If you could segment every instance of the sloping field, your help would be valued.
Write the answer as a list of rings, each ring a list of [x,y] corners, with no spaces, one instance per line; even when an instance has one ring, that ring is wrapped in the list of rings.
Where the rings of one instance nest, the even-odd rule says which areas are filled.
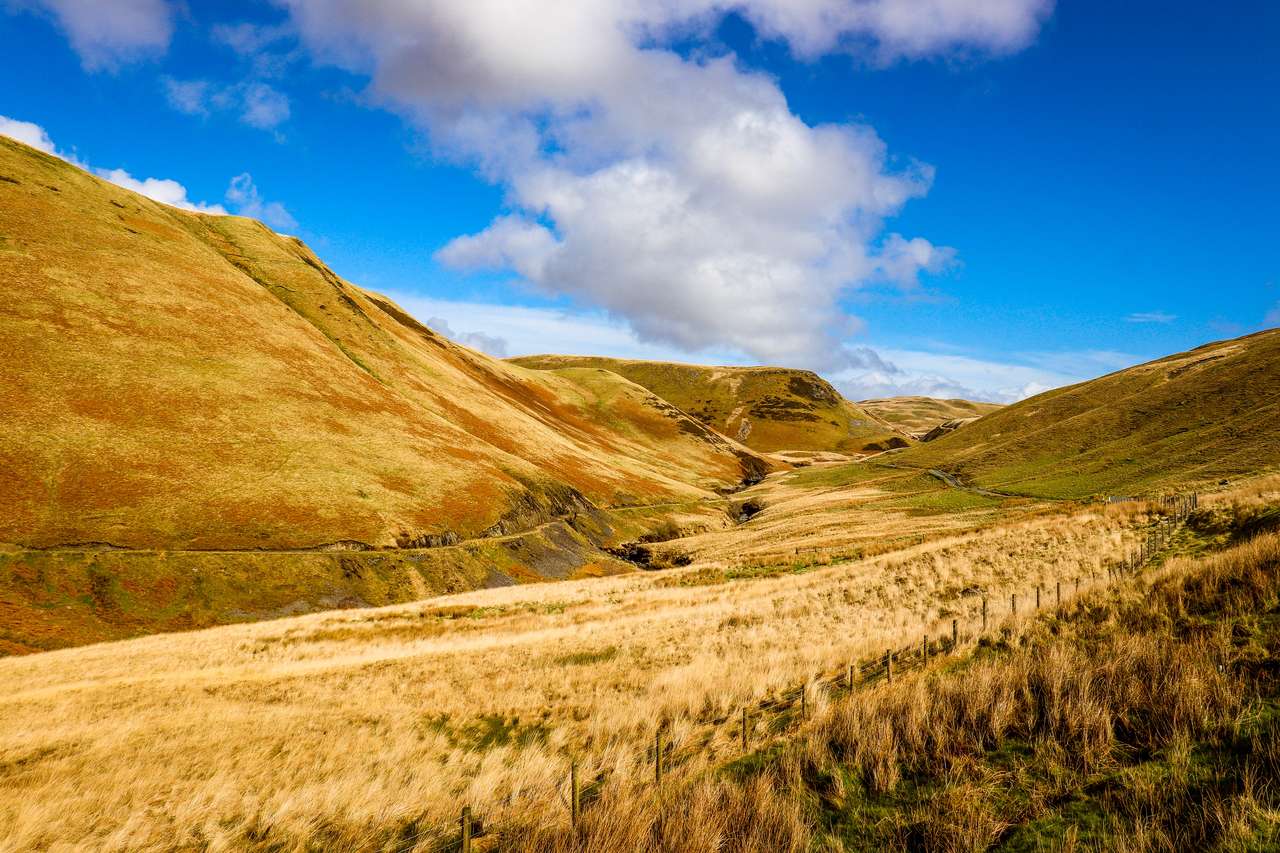
[[[999,491],[1036,496],[1077,498],[1113,494],[1138,494],[1206,484],[1280,467],[1280,331],[1273,330],[1238,339],[1216,343],[1121,371],[1081,384],[1048,392],[1003,409],[938,440],[906,450],[894,460],[900,464],[947,470],[977,485]]]
[[[857,405],[875,417],[912,436],[919,437],[947,421],[982,417],[1003,408],[1001,404],[971,401],[960,399],[944,399],[916,396],[903,396],[890,398],[858,401]]]
[[[255,220],[185,213],[150,201],[7,139],[0,139],[0,354],[5,364],[0,392],[0,541],[34,548],[89,542],[129,547],[287,549],[350,542],[379,547],[412,545],[521,529],[577,510],[711,495],[763,470],[765,463],[633,384],[611,374],[550,374],[496,361],[440,338],[385,299],[340,280],[298,240],[273,233]]]
[[[582,757],[584,779],[653,779],[644,752],[660,722],[686,769],[712,767],[741,755],[736,714],[861,656],[948,632],[953,617],[968,629],[980,619],[982,590],[990,594],[992,620],[1005,618],[1010,591],[1020,592],[1026,609],[1035,584],[1103,582],[1102,561],[1122,555],[1142,534],[1143,510],[1118,507],[1031,518],[935,539],[899,552],[823,566],[797,564],[785,571],[713,577],[702,567],[482,591],[391,608],[323,614],[145,638],[0,661],[0,767],[0,846],[159,850],[198,846],[425,850],[448,839],[464,802],[493,821],[530,808],[565,819],[561,803],[570,757]],[[815,709],[829,701],[814,687]]]
[[[539,355],[511,359],[515,364],[558,372],[566,368],[588,368],[613,372],[657,394],[713,429],[760,452],[789,451],[835,451],[848,454],[878,451],[907,444],[902,433],[844,398],[829,383],[810,371],[769,367],[719,367],[582,356]]]

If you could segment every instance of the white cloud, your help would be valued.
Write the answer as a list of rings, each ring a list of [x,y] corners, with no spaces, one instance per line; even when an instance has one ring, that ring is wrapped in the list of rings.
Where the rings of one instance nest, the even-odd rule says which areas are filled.
[[[150,178],[136,178],[127,171],[121,168],[111,169],[94,168],[71,153],[59,150],[43,127],[35,123],[18,120],[0,115],[0,134],[10,137],[44,152],[58,157],[95,174],[117,185],[133,191],[159,202],[187,210],[221,215],[227,212],[221,205],[196,202],[189,199],[186,188],[180,183],[171,179]]]
[[[598,312],[567,311],[561,309],[439,299],[392,292],[391,297],[411,314],[447,336],[453,337],[433,323],[443,322],[452,328],[483,329],[487,335],[504,342],[507,354],[513,356],[548,353],[586,355],[603,355],[625,358],[677,361],[690,359],[689,353],[680,349],[641,340],[628,325]],[[745,354],[724,350],[712,350],[700,354],[699,361],[720,364],[748,364]]]
[[[108,169],[94,168],[71,155],[58,150],[47,132],[39,125],[0,115],[0,133],[66,160],[115,184],[162,203],[181,209],[208,214],[227,215],[229,210],[221,204],[212,204],[190,200],[186,187],[176,180],[150,177],[137,178],[122,168]],[[297,229],[298,223],[281,203],[264,201],[249,172],[233,177],[225,194],[225,200],[238,214],[259,219],[275,229],[289,231]]]
[[[34,123],[13,119],[0,114],[0,135],[4,135],[37,149],[45,153],[57,155],[53,141],[42,127]]]
[[[683,56],[666,47],[677,37],[707,33],[729,9],[743,13],[768,37],[785,40],[795,52],[811,57],[832,50],[858,50],[878,61],[966,50],[1003,54],[1031,41],[1050,6],[1046,0],[736,0],[668,0],[662,3],[597,0],[515,5],[500,1],[400,3],[392,0],[283,0],[304,43],[319,57],[372,77],[371,94],[425,127],[438,150],[468,159],[507,188],[512,212],[443,248],[439,260],[467,269],[494,267],[514,270],[545,292],[568,296],[626,320],[642,339],[689,351],[720,346],[766,361],[830,368],[851,363],[841,341],[858,325],[839,308],[848,289],[879,280],[912,287],[921,273],[945,270],[955,253],[921,238],[881,237],[882,221],[929,188],[933,169],[920,163],[895,164],[873,129],[849,124],[808,125],[793,113],[774,79],[742,68],[733,56]]]
[[[236,210],[239,215],[260,219],[275,230],[295,230],[299,224],[280,202],[267,202],[263,200],[249,173],[243,173],[232,178],[226,193],[226,199]]]
[[[165,77],[162,81],[167,99],[172,107],[185,114],[206,116],[214,112],[235,112],[243,123],[259,129],[273,130],[291,116],[291,103],[289,97],[268,84],[258,81],[248,81],[232,85],[222,85],[202,79],[187,80]]]
[[[1173,322],[1178,318],[1176,316],[1159,310],[1155,311],[1143,312],[1137,312],[1130,314],[1125,318],[1127,322],[1138,324],[1169,324]]]
[[[866,399],[906,395],[915,395],[1008,403],[1091,377],[1096,373],[1077,374],[1065,369],[1054,369],[1034,365],[988,360],[963,355],[891,348],[877,349],[880,356],[895,368],[896,372],[880,370],[844,371],[828,377],[851,399]],[[1079,366],[1082,360],[1073,354],[1061,353],[1062,362],[1070,366]]]
[[[174,6],[167,0],[19,0],[9,4],[11,8],[33,7],[41,9],[54,17],[81,59],[82,65],[90,71],[115,69],[123,63],[163,52],[167,49],[173,32]]]
[[[101,169],[94,170],[98,175],[115,184],[138,193],[159,202],[185,210],[218,215],[226,215],[226,209],[218,204],[205,204],[188,200],[186,187],[171,179],[144,178],[139,180],[124,170],[119,168],[109,170]]]

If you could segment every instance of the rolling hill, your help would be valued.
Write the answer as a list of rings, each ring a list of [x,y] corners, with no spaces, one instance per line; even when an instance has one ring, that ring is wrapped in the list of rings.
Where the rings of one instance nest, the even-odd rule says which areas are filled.
[[[515,365],[559,372],[569,369],[588,368],[613,372],[655,393],[708,426],[760,452],[797,451],[835,451],[845,453],[868,453],[907,445],[901,432],[844,398],[829,383],[810,371],[770,367],[718,367],[585,356],[538,355],[511,359]]]
[[[273,607],[351,599],[369,549],[443,548],[465,540],[529,531],[535,540],[542,524],[592,518],[564,532],[574,547],[610,535],[602,510],[712,498],[764,473],[770,463],[617,374],[585,370],[548,373],[499,361],[444,339],[383,297],[340,279],[302,243],[246,218],[189,213],[162,205],[92,176],[71,164],[0,136],[0,527],[0,622],[14,623],[68,603],[102,615],[141,594],[114,552],[236,553],[237,602],[222,618],[245,618]],[[438,588],[428,559],[419,568],[401,566],[394,595],[383,589],[371,601],[398,600]],[[493,564],[471,566],[446,589],[539,576],[514,556],[494,581]],[[299,551],[352,553],[314,576],[258,556]],[[147,593],[191,584],[191,571],[170,561],[145,573]],[[51,560],[46,548],[100,551],[96,569]],[[196,589],[159,609],[178,620],[203,594]],[[605,556],[599,551],[579,554],[560,572]],[[118,587],[105,603],[92,597],[104,584]],[[274,582],[289,591],[272,596]]]
[[[890,398],[859,401],[857,405],[880,420],[914,437],[921,438],[932,430],[948,422],[975,419],[1001,409],[1001,404],[971,401],[960,399],[944,399],[916,396],[901,396]]]
[[[1010,493],[1059,498],[1085,498],[1113,494],[1142,494],[1206,484],[1280,467],[1280,330],[1270,330],[1239,339],[1213,343],[1073,386],[1053,390],[994,412],[960,431],[902,452],[897,463],[942,469],[982,487]]]

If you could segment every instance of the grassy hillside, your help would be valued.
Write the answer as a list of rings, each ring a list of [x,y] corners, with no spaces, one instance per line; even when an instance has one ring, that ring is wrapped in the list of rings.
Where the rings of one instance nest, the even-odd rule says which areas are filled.
[[[644,387],[723,434],[761,452],[793,450],[842,452],[846,453],[873,452],[906,444],[894,428],[843,398],[831,385],[810,371],[767,367],[716,367],[595,357],[543,355],[511,359],[516,365],[558,371],[567,368],[587,368],[610,371]]]
[[[944,399],[916,396],[902,396],[890,398],[859,401],[858,406],[881,420],[906,433],[918,437],[924,435],[937,426],[951,420],[977,418],[1001,409],[1001,404],[969,401],[961,399]]]
[[[1074,386],[1051,391],[1000,410],[952,434],[902,453],[898,463],[945,469],[983,487],[1020,494],[1073,498],[1158,491],[1189,484],[1206,484],[1280,466],[1280,331],[1273,330],[1238,339],[1214,343]]]
[[[165,207],[6,139],[0,139],[0,354],[5,364],[0,386],[0,541],[37,547],[93,542],[132,547],[280,549],[352,542],[373,546],[413,545],[520,529],[587,506],[631,504],[702,495],[735,484],[763,463],[635,385],[613,376],[554,374],[520,368],[463,348],[431,332],[389,301],[337,278],[305,245],[249,219],[192,214]]]
[[[456,345],[423,326],[387,299],[341,280],[301,242],[246,218],[194,214],[161,205],[6,138],[0,138],[0,602],[0,636],[45,648],[49,614],[58,612],[59,636],[99,639],[136,633],[140,625],[193,626],[347,603],[380,603],[487,583],[568,575],[609,558],[594,548],[628,527],[611,525],[602,510],[704,500],[761,475],[769,463],[618,375],[587,371],[543,372],[512,365]],[[487,561],[375,560],[370,549],[433,548],[532,529],[540,557],[527,557],[514,545]],[[116,549],[148,551],[153,557],[123,560]],[[346,551],[302,560],[291,551]],[[572,565],[549,556],[560,542]]]

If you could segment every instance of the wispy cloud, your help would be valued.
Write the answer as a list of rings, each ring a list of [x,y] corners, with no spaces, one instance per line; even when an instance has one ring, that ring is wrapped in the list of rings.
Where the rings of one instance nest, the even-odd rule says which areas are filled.
[[[1280,302],[1277,302],[1266,314],[1263,322],[1266,327],[1280,326]]]
[[[167,0],[26,0],[22,2],[1,4],[0,8],[11,10],[34,8],[49,14],[63,31],[88,71],[115,70],[125,63],[164,53],[173,34],[175,6]]]
[[[1174,322],[1178,316],[1161,311],[1140,312],[1131,313],[1125,318],[1127,322],[1138,324],[1169,324]]]
[[[165,76],[161,81],[168,102],[174,109],[189,115],[208,116],[214,113],[234,113],[242,123],[262,130],[273,130],[290,118],[291,102],[287,95],[268,84],[258,81],[246,81],[238,84],[224,85],[202,79],[183,80]]]

